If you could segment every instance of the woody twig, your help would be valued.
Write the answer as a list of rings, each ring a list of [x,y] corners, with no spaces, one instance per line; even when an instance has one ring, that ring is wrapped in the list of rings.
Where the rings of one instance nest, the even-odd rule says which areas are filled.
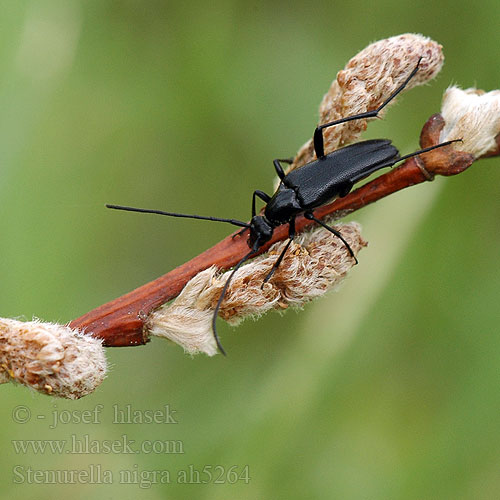
[[[127,294],[92,311],[70,323],[71,328],[84,329],[103,340],[106,346],[124,346],[144,344],[148,339],[145,323],[148,316],[153,310],[177,296],[189,280],[199,272],[211,266],[228,269],[236,264],[248,251],[246,232],[238,236],[234,233],[201,254],[159,278]],[[398,167],[376,178],[342,198],[315,211],[315,217],[322,218],[329,216],[334,219],[339,219],[349,214],[402,189],[431,180],[437,175],[449,176],[458,174],[466,170],[476,159],[473,154],[457,150],[451,145],[409,159]],[[443,118],[439,113],[429,119],[422,130],[420,143],[423,148],[437,144],[445,123]],[[266,252],[271,245],[288,237],[288,228],[282,225],[275,232],[271,241],[260,249],[259,253]],[[300,232],[315,223],[300,216],[296,222],[296,229]],[[498,156],[500,152],[500,141],[497,135],[495,149],[478,158]]]
[[[462,142],[437,149],[406,160],[403,164],[369,182],[346,196],[316,210],[314,216],[321,219],[337,220],[395,192],[423,182],[433,180],[436,175],[450,176],[463,172],[477,159],[500,155],[500,93],[496,91],[486,93],[472,89],[464,91],[452,87],[444,95],[442,114],[432,115],[421,130],[420,145],[425,148],[450,140],[461,138]],[[325,123],[341,117],[374,109],[397,88],[420,58],[419,71],[408,87],[425,83],[439,73],[443,60],[441,46],[423,36],[406,34],[374,43],[355,56],[337,76],[320,107],[320,123]],[[199,273],[213,266],[220,270],[231,269],[248,251],[248,230],[240,234],[234,233],[201,254],[159,278],[91,311],[70,323],[71,328],[82,330],[103,341],[105,346],[130,346],[146,344],[152,330],[150,316],[156,309],[178,296],[189,281]],[[366,120],[356,120],[325,130],[325,148],[327,152],[356,140],[367,125]],[[308,141],[299,151],[291,167],[296,168],[315,159],[312,141]],[[288,238],[288,226],[284,225],[276,228],[272,239],[259,250],[258,254],[264,253],[273,245]],[[298,216],[295,229],[300,232],[312,227],[315,222]],[[226,319],[232,315],[225,313]]]

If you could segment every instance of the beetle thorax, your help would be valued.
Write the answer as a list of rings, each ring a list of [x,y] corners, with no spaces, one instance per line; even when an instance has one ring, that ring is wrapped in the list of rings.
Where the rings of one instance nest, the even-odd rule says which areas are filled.
[[[300,202],[294,189],[293,189],[282,184],[280,186],[266,206],[264,214],[269,221],[275,226],[287,223],[295,216],[299,213],[303,211]]]

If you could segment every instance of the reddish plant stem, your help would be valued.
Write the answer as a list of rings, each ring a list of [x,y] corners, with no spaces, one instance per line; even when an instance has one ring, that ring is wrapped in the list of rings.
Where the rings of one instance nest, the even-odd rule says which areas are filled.
[[[211,248],[161,277],[93,310],[70,323],[70,327],[83,330],[95,337],[103,339],[105,347],[143,345],[149,340],[146,325],[148,315],[159,306],[176,297],[191,278],[201,271],[213,265],[221,269],[228,269],[236,264],[248,251],[247,239],[248,230],[240,236],[230,235]],[[448,146],[409,159],[398,167],[378,177],[340,199],[315,211],[316,217],[321,218],[328,216],[337,219],[404,188],[432,179],[436,175],[454,175],[463,171],[475,161],[472,155],[457,151]],[[423,148],[439,143],[439,134],[444,124],[441,115],[433,115],[423,127],[420,143]],[[273,243],[288,238],[288,225],[277,227],[271,241],[260,249],[258,253],[264,253]],[[300,231],[316,223],[299,216],[296,221],[296,230]]]

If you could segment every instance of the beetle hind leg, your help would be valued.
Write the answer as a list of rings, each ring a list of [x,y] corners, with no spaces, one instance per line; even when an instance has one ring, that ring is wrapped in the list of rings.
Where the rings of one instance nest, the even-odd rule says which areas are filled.
[[[381,110],[386,106],[403,90],[418,71],[422,57],[420,57],[416,66],[401,85],[384,101],[376,109],[349,116],[316,126],[313,137],[314,150],[318,159],[325,157],[323,131],[326,128],[347,122],[360,119],[373,118],[377,117]]]

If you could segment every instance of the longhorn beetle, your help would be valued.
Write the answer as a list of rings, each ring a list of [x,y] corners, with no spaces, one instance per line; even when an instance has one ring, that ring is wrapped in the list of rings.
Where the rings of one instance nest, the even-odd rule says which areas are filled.
[[[392,145],[390,140],[379,139],[362,141],[325,154],[323,132],[326,128],[350,121],[377,117],[381,110],[386,106],[402,91],[417,72],[421,59],[403,83],[376,109],[318,125],[314,131],[313,142],[317,159],[285,175],[282,163],[292,164],[293,159],[274,159],[273,164],[280,181],[279,186],[275,193],[271,196],[260,190],[255,190],[252,197],[252,217],[249,223],[233,219],[175,213],[158,210],[137,208],[107,204],[107,208],[129,211],[205,220],[224,222],[243,228],[238,235],[249,229],[248,245],[250,250],[235,266],[225,283],[213,314],[212,325],[214,338],[220,352],[226,355],[216,332],[216,319],[231,280],[242,264],[252,257],[267,242],[271,239],[275,228],[284,224],[289,224],[289,240],[266,277],[263,284],[269,280],[279,266],[295,235],[295,218],[302,213],[306,218],[314,221],[333,234],[341,240],[352,258],[358,263],[353,251],[340,232],[326,224],[314,216],[313,210],[337,198],[346,196],[351,190],[354,184],[382,168],[391,166],[406,159],[457,141],[449,141],[419,150],[401,157],[398,150]],[[257,197],[263,200],[266,204],[262,215],[257,215],[255,202]]]

